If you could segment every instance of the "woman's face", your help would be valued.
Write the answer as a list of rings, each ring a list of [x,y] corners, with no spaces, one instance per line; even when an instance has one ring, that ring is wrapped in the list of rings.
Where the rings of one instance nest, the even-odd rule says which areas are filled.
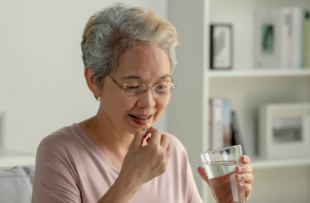
[[[150,88],[144,94],[131,96],[124,94],[121,88],[110,78],[112,78],[120,85],[132,83],[137,85],[140,84],[144,84],[148,87],[152,87],[157,84],[165,84],[169,83],[171,79],[170,72],[170,63],[169,58],[166,52],[158,46],[140,45],[127,51],[119,58],[117,70],[105,78],[101,92],[101,109],[105,118],[110,122],[108,123],[119,130],[117,131],[133,134],[142,129],[147,122],[150,126],[159,118],[169,101],[170,97],[170,93],[165,95],[156,95]]]

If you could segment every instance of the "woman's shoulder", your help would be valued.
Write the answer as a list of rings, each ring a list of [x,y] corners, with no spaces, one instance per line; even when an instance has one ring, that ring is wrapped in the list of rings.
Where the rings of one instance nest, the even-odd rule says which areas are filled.
[[[39,146],[44,145],[49,147],[50,148],[61,148],[65,146],[71,145],[77,141],[76,137],[75,137],[74,133],[76,133],[74,130],[74,125],[76,124],[72,124],[72,125],[61,128],[43,138]]]

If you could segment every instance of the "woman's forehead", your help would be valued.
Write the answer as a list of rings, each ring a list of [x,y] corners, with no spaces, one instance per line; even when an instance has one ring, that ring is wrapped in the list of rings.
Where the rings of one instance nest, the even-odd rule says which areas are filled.
[[[170,62],[169,58],[167,54],[163,49],[158,46],[154,45],[153,46],[147,45],[140,45],[133,48],[124,53],[118,60],[118,66],[115,74],[122,78],[131,77],[130,79],[139,79],[138,77],[145,79],[152,77],[162,77],[170,75]],[[133,77],[138,76],[135,78]]]
[[[127,80],[133,79],[134,80],[143,80],[149,78],[147,77],[141,77],[140,75],[130,74],[129,75],[125,75],[120,78],[120,79]],[[170,79],[171,77],[172,76],[168,73],[166,74],[164,74],[160,75],[160,73],[158,77],[157,78],[156,75],[152,75],[156,77],[156,80],[157,79],[168,79],[166,78]],[[151,74],[148,75],[152,76]]]

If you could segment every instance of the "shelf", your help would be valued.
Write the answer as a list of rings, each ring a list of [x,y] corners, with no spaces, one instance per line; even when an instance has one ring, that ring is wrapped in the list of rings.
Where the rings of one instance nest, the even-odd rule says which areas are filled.
[[[207,77],[212,78],[228,78],[257,77],[295,77],[306,76],[310,76],[310,69],[299,69],[301,70],[295,69],[284,70],[282,69],[262,70],[253,69],[255,70],[238,69],[233,69],[231,70],[211,70],[207,72]]]
[[[35,154],[26,153],[13,151],[7,151],[5,155],[4,156],[0,156],[0,168],[10,168],[15,166],[28,165],[34,165],[35,163],[35,158],[36,160]]]
[[[252,165],[253,169],[265,169],[282,167],[286,167],[305,166],[310,166],[310,158],[297,158],[295,159],[286,159],[280,160],[282,159],[272,160],[263,160],[257,159],[251,162],[251,167]]]

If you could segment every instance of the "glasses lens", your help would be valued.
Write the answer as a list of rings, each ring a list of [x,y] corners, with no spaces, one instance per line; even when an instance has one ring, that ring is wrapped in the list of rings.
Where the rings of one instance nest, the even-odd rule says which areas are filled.
[[[170,83],[169,86],[169,92],[171,93],[173,90],[174,89],[176,88],[176,85],[172,83]]]
[[[159,84],[161,85],[156,85],[154,88],[154,92],[159,95],[163,95],[169,93],[169,84],[164,84],[166,85]]]
[[[123,92],[128,95],[138,95],[142,94],[147,90],[147,86],[143,84],[138,84],[140,85],[134,84],[124,84],[123,88]],[[154,90],[155,94],[160,95],[164,95],[169,93],[177,86],[172,83],[168,83],[170,84],[159,84],[154,86]]]
[[[123,86],[124,92],[125,94],[130,95],[137,95],[141,94],[146,90],[146,86],[141,84],[140,85],[132,84],[127,84]]]

